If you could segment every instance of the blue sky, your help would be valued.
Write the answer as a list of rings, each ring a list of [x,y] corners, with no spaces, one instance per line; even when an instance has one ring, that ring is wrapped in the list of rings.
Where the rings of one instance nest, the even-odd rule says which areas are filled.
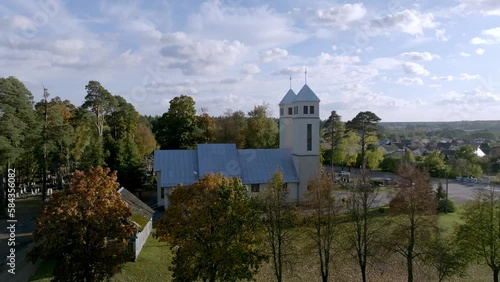
[[[500,0],[388,1],[275,1],[239,0],[217,1],[99,1],[53,0],[27,1],[7,0],[0,2],[0,77],[15,76],[25,83],[38,101],[42,96],[42,82],[52,95],[70,100],[79,107],[86,93],[84,87],[91,80],[97,80],[114,94],[124,96],[142,114],[155,115],[167,112],[170,99],[183,93],[195,99],[198,111],[205,107],[211,115],[220,115],[227,109],[249,111],[257,104],[268,103],[276,116],[279,112],[277,104],[289,89],[289,76],[292,75],[292,89],[298,92],[304,83],[304,71],[307,67],[307,83],[321,99],[321,118],[327,118],[330,111],[335,110],[347,121],[361,111],[371,110],[385,121],[500,120]]]

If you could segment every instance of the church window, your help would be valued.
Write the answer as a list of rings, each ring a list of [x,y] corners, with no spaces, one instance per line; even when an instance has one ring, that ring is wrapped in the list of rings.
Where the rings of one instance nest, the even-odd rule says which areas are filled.
[[[280,108],[280,115],[283,116],[284,114],[284,108]]]
[[[260,192],[260,188],[259,186],[261,185],[257,184],[251,184],[251,191],[252,193],[256,193]]]
[[[312,124],[307,124],[307,151],[312,151]]]
[[[310,114],[314,114],[314,106],[310,106],[309,108],[309,112]]]
[[[295,106],[294,109],[294,114],[298,114],[298,106]]]
[[[293,114],[292,111],[292,107],[289,107],[288,110],[288,115],[292,115]]]
[[[303,106],[303,114],[308,114],[308,106]]]

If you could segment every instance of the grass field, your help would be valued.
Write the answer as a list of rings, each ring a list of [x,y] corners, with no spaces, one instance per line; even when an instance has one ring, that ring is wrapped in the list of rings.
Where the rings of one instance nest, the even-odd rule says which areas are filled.
[[[167,244],[160,242],[151,235],[144,246],[136,262],[127,262],[123,267],[121,272],[113,277],[111,281],[120,282],[131,281],[171,281],[171,273],[168,269],[171,264],[172,259],[172,255]],[[53,269],[55,265],[54,261],[47,260],[42,262],[30,281],[43,282],[47,282],[51,280]]]
[[[111,281],[152,281],[171,281],[172,273],[168,270],[173,256],[167,244],[161,242],[150,236],[136,262],[129,262],[125,264],[121,272],[113,277]],[[320,281],[319,268],[314,247],[302,229],[296,228],[294,236],[295,240],[292,259],[286,269],[284,280],[288,282],[315,281]],[[406,274],[404,260],[400,256],[392,254],[386,254],[369,266],[367,272],[370,281],[406,281]],[[337,244],[334,260],[331,269],[332,281],[360,281],[359,269],[354,258]],[[453,279],[452,281],[465,282],[488,281],[492,279],[491,269],[483,265],[470,265],[466,277]],[[455,224],[460,223],[459,212],[445,214],[439,214],[438,225],[443,231],[445,235],[450,235]],[[416,262],[415,269],[415,281],[437,281],[434,270]],[[41,264],[31,281],[43,282],[50,281],[51,273],[54,263],[49,260]],[[275,280],[271,263],[267,262],[262,265],[255,277],[257,281],[267,282]],[[459,205],[457,211],[461,210]]]

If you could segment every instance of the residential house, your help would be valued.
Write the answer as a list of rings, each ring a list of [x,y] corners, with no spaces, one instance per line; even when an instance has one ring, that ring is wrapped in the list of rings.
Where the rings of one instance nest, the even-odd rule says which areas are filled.
[[[138,198],[126,189],[122,187],[118,191],[120,194],[122,200],[126,202],[129,207],[131,211],[131,215],[128,220],[134,224],[136,228],[136,233],[134,237],[130,241],[127,250],[132,256],[132,260],[136,260],[149,236],[151,232],[152,228],[152,221],[154,210],[152,209]]]

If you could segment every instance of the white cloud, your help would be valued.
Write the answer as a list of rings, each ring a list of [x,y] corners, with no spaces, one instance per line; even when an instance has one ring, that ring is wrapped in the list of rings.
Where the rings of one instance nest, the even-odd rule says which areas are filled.
[[[441,59],[441,57],[435,54],[434,54],[427,52],[405,52],[407,53],[403,53],[398,56],[400,59],[407,60],[412,60],[419,61],[417,60],[427,61],[431,61],[434,59]]]
[[[469,80],[480,79],[480,75],[479,74],[475,74],[473,75],[465,73],[462,73],[459,75],[459,79],[462,80]]]
[[[464,57],[469,57],[472,56],[468,53],[464,52],[460,52],[460,55]]]
[[[18,15],[14,15],[10,20],[10,24],[11,28],[15,29],[19,29],[24,31],[27,30],[35,30],[36,28],[35,24],[28,18],[23,16]]]
[[[475,51],[477,55],[483,55],[484,54],[486,50],[482,48],[477,48],[479,49],[475,49],[477,50]]]
[[[128,49],[128,50],[124,52],[121,54],[120,55],[121,60],[122,60],[129,66],[135,66],[142,62],[142,58],[141,56],[137,54],[133,54],[131,49]]]
[[[316,10],[314,16],[314,20],[320,23],[329,24],[338,26],[342,29],[347,29],[351,23],[361,20],[366,14],[366,9],[363,3],[356,3],[354,4],[345,4],[341,6],[328,8],[329,9],[320,9]]]
[[[241,72],[246,75],[252,75],[257,74],[261,72],[260,68],[257,65],[253,64],[247,64],[243,65]]]
[[[461,0],[461,3],[460,8],[465,11],[469,11],[471,10],[479,12],[482,14],[487,15],[496,16],[500,16],[500,1],[496,0]]]
[[[287,67],[283,68],[278,71],[273,72],[273,74],[284,75],[297,75],[304,74],[306,68],[303,66],[290,66],[292,67]],[[309,69],[308,70],[309,72]]]
[[[445,81],[452,81],[454,79],[452,75],[447,75],[449,76],[439,76],[441,77],[435,76],[431,77],[432,80]]]
[[[192,44],[193,40],[186,33],[182,32],[175,32],[171,33],[167,33],[162,35],[162,42],[168,45],[183,45]]]
[[[145,19],[134,19],[136,20],[127,21],[126,26],[123,28],[128,31],[126,32],[130,32],[135,33],[139,37],[143,39],[148,39],[156,41],[160,40],[162,38],[162,34],[157,28],[155,24],[149,20]]]
[[[439,41],[443,42],[447,42],[449,39],[446,35],[446,29],[436,29],[435,32],[435,38]]]
[[[172,60],[170,67],[181,69],[183,73],[188,75],[211,74],[232,65],[236,64],[242,56],[246,53],[246,49],[245,45],[238,41],[218,40],[205,40],[201,41],[197,41],[184,45],[177,45],[167,46],[161,49],[161,54],[166,57]]]
[[[475,37],[471,39],[470,43],[477,45],[500,44],[500,27],[496,27],[498,28],[493,28],[485,30],[484,29],[481,33],[483,37]]]
[[[352,64],[360,62],[360,58],[357,56],[336,55],[332,55],[328,53],[321,52],[321,54],[316,58],[319,64],[323,64],[332,63],[338,65]]]
[[[434,21],[434,15],[431,13],[421,13],[415,10],[404,10],[391,15],[376,19],[371,21],[371,26],[376,28],[397,30],[398,31],[412,35],[416,35],[420,36],[424,34],[424,29],[428,29],[436,27],[438,23]]]
[[[430,73],[422,65],[412,62],[406,62],[402,64],[403,70],[406,72],[404,73],[415,75],[428,76]]]
[[[234,5],[229,1],[207,1],[200,5],[198,12],[190,15],[187,22],[187,29],[200,38],[211,39],[215,38],[219,39],[223,38],[227,40],[237,40],[248,46],[257,46],[262,49],[278,46],[285,46],[303,41],[311,35],[295,26],[295,21],[290,17],[285,14],[278,13],[268,5],[263,5],[249,8],[242,6]]]
[[[500,95],[496,94],[492,92],[479,89],[473,89],[475,90],[461,92],[453,91],[448,92],[443,95],[444,97],[443,102],[449,104],[462,104],[472,106],[489,106],[493,103],[498,103],[500,100]]]
[[[401,78],[396,82],[399,84],[410,86],[417,85],[422,85],[424,84],[422,79],[418,77],[403,77],[405,78]]]
[[[260,57],[261,61],[266,63],[277,59],[280,58],[288,56],[288,52],[286,49],[276,48],[271,48],[273,49],[265,50],[260,52]]]

